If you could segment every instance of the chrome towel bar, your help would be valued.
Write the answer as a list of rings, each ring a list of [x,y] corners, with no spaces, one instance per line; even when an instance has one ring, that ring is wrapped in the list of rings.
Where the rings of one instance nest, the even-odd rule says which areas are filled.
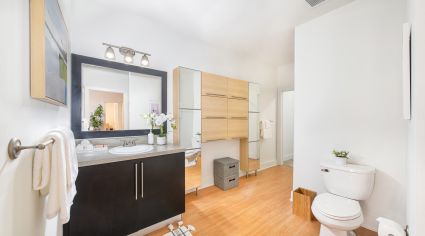
[[[31,146],[22,146],[20,140],[16,138],[12,138],[9,142],[8,147],[8,152],[9,158],[13,160],[17,158],[22,150],[29,149],[37,149],[41,150],[45,149],[47,145],[52,144],[56,141],[53,139],[51,139],[37,145]]]

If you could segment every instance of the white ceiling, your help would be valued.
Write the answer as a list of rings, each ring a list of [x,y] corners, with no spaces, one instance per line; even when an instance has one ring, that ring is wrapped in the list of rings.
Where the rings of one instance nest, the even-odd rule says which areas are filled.
[[[176,31],[199,39],[212,45],[249,54],[265,62],[275,65],[289,64],[293,62],[294,27],[309,20],[355,0],[328,0],[312,9],[305,0],[118,0],[89,0],[115,11],[121,11],[125,14],[132,14],[141,15],[170,26]],[[80,4],[88,0],[79,0]]]

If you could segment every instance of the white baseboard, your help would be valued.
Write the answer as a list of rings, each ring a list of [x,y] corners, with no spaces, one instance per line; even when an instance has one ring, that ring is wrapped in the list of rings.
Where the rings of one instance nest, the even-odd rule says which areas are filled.
[[[293,159],[293,154],[290,154],[283,157],[283,162]]]
[[[160,229],[167,226],[168,225],[176,222],[182,220],[182,215],[178,215],[174,217],[173,217],[158,223],[148,227],[140,230],[136,232],[129,235],[130,236],[142,236],[148,234],[152,232]]]
[[[277,161],[276,160],[272,160],[274,161],[262,162],[260,163],[260,167],[259,171],[260,171],[273,167],[277,165]]]

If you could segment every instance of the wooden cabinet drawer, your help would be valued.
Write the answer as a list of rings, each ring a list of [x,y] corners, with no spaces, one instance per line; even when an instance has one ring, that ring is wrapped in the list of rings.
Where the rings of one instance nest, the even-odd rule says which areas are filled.
[[[227,138],[227,119],[202,119],[202,142],[205,142],[217,140],[223,140]]]
[[[248,99],[249,94],[248,90],[248,82],[240,80],[232,79],[228,79],[227,85],[228,91],[228,98]]]
[[[201,91],[202,95],[209,96],[218,96],[227,97],[227,78],[225,77],[204,72],[202,72],[202,80]]]
[[[202,113],[202,118],[221,118],[226,119],[227,117],[227,105],[228,107],[227,100],[229,100],[225,97],[220,97],[202,96],[202,107],[201,105]]]
[[[228,119],[228,137],[231,138],[247,138],[248,136],[248,120],[246,119]]]
[[[247,100],[237,99],[228,99],[227,102],[228,106],[227,107],[228,112],[227,112],[229,120],[230,119],[247,119],[248,117],[248,102]]]

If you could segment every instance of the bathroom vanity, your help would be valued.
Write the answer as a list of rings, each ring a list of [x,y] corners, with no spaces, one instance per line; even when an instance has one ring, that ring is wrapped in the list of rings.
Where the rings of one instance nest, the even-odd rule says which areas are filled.
[[[107,138],[95,141],[100,145],[110,141],[115,143],[108,147],[115,147],[106,152],[94,152],[78,155],[79,173],[76,182],[77,192],[71,208],[71,217],[69,223],[64,226],[64,235],[127,235],[170,218],[180,215],[185,211],[185,150],[177,146],[169,145],[144,145],[146,137],[150,132],[159,133],[158,127],[153,127],[142,117],[146,113],[167,114],[167,72],[80,55],[72,54],[72,97],[71,127],[76,139],[88,139]],[[130,137],[140,140],[139,145],[135,146],[136,140],[126,140]],[[124,140],[110,138],[122,136]],[[164,128],[166,134],[167,124]]]
[[[127,235],[185,212],[185,170],[184,149],[171,145],[165,146],[154,146],[153,150],[144,154],[121,156],[105,153],[79,155],[79,174],[76,182],[77,194],[72,205],[70,222],[64,226],[64,236],[85,235]]]

